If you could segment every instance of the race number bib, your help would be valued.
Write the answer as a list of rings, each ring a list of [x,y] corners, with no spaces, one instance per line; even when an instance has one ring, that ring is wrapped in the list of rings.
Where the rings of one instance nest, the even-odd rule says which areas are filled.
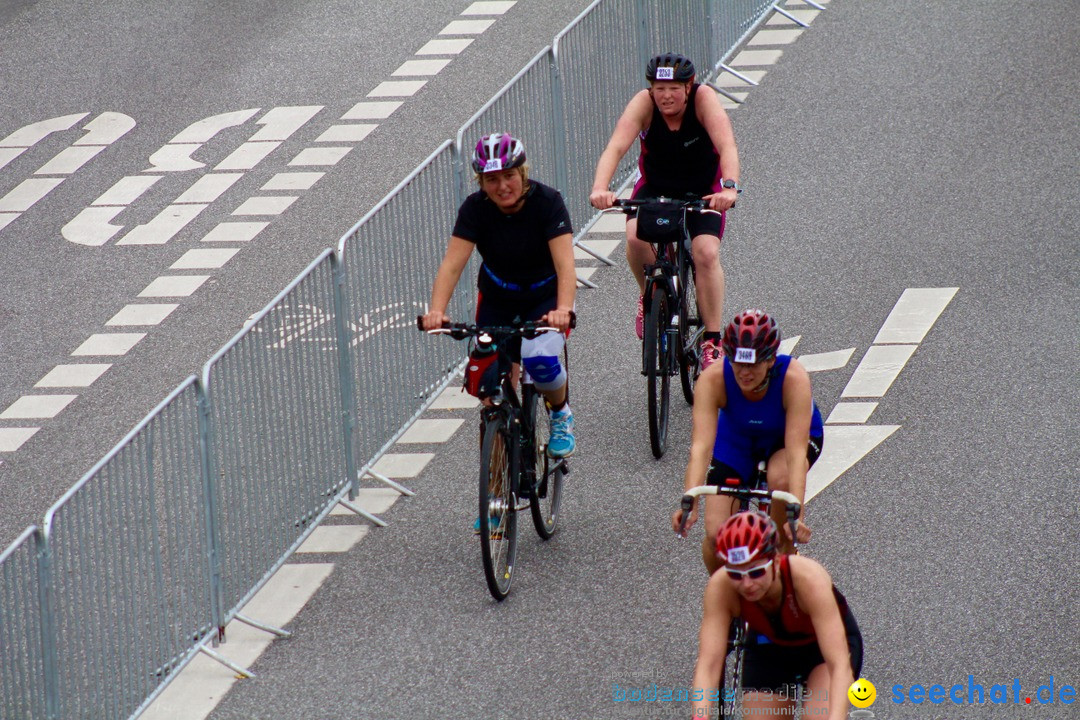
[[[485,163],[483,172],[488,172],[501,171],[503,167],[501,158],[491,158],[493,159],[488,159]]]
[[[747,547],[743,546],[729,549],[727,553],[727,564],[732,565],[742,564],[748,562],[751,558]]]
[[[656,70],[656,80],[674,80],[674,68],[670,67],[658,67]]]
[[[737,348],[735,354],[734,362],[739,363],[747,363],[752,364],[756,363],[756,350],[752,348]]]

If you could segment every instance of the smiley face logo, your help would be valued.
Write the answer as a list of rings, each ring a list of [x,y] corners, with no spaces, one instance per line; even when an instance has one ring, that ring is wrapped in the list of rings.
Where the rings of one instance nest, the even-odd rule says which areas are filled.
[[[876,689],[874,685],[864,678],[859,678],[849,687],[848,694],[848,698],[852,705],[858,708],[866,708],[873,704],[876,699]]]

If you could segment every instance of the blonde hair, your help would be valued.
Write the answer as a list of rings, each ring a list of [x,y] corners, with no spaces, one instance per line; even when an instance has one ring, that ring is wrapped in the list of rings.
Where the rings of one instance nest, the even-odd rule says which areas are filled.
[[[529,167],[528,163],[524,163],[516,168],[512,168],[518,170],[521,177],[523,188],[523,193],[527,193],[529,189],[529,182],[528,171]],[[483,173],[474,173],[477,184],[482,188],[483,184]]]

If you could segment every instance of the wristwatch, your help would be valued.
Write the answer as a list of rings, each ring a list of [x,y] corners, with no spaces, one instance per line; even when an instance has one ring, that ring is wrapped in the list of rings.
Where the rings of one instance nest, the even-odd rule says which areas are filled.
[[[729,189],[733,188],[738,192],[736,193],[741,193],[742,191],[739,186],[738,182],[730,179],[726,179],[721,182],[722,188]]]

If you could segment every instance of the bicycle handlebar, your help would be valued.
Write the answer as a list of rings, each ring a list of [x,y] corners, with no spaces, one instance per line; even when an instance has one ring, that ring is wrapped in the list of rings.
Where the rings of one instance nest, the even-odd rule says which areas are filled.
[[[736,498],[750,498],[755,497],[768,500],[777,500],[785,503],[786,511],[789,521],[792,525],[793,537],[795,529],[794,525],[801,511],[802,507],[797,497],[787,491],[755,489],[748,488],[711,485],[692,487],[683,494],[681,501],[681,507],[683,512],[679,530],[677,534],[682,537],[686,530],[686,524],[696,498],[703,495],[724,495]]]
[[[478,337],[483,334],[494,336],[507,337],[518,335],[528,338],[533,337],[541,333],[552,331],[558,332],[560,329],[550,326],[544,325],[536,321],[524,321],[513,326],[482,326],[466,323],[453,323],[445,322],[441,328],[425,331],[423,327],[423,315],[417,315],[417,328],[421,331],[430,334],[447,334],[457,340],[461,340],[470,337]],[[576,312],[570,311],[570,328],[576,328]]]
[[[617,199],[613,201],[612,209],[625,213],[630,209],[634,209],[648,204],[675,205],[691,212],[721,214],[720,211],[714,210],[708,207],[706,202],[702,199],[682,200],[660,196],[652,198],[633,198]]]

